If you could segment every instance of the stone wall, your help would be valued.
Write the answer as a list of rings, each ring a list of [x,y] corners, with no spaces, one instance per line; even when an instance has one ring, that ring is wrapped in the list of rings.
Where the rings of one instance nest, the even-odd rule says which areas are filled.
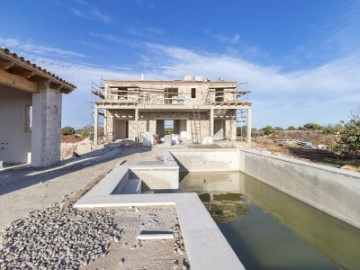
[[[109,92],[118,87],[128,87],[130,91],[134,90],[134,93],[129,93],[127,97],[128,101],[136,101],[140,104],[165,104],[164,97],[164,91],[160,91],[167,88],[178,88],[178,97],[182,97],[184,100],[184,104],[190,107],[202,104],[209,104],[215,101],[215,93],[213,92],[208,93],[210,87],[224,87],[224,89],[229,89],[224,94],[224,101],[234,101],[236,96],[232,93],[228,93],[236,87],[236,82],[222,82],[192,81],[112,81],[110,82],[106,82],[105,88],[106,100],[118,100],[119,98],[117,92]],[[149,90],[153,89],[158,91],[157,92],[145,91],[140,93],[136,91],[136,87]],[[191,99],[191,89],[196,88],[196,97]],[[168,101],[173,103],[171,104],[176,104],[178,100]]]
[[[139,114],[138,125],[138,129],[140,141],[144,132],[150,131],[156,134],[156,120],[174,119],[179,120],[187,120],[186,128],[187,134],[187,140],[193,141],[192,133],[198,133],[199,139],[202,139],[210,135],[210,127],[209,125],[210,113],[207,111],[200,113],[200,130],[196,131],[197,124],[192,111],[176,111],[170,112],[166,111],[158,112],[150,111],[144,112],[140,111]],[[113,109],[114,110],[108,110],[106,114],[107,118],[106,125],[106,132],[109,143],[115,139],[113,132],[114,120],[119,119],[127,120],[129,123],[129,139],[134,140],[135,138],[135,110],[125,109],[121,109],[117,110]],[[226,138],[230,140],[236,139],[236,127],[235,110],[215,110],[215,117],[220,117],[226,120]]]

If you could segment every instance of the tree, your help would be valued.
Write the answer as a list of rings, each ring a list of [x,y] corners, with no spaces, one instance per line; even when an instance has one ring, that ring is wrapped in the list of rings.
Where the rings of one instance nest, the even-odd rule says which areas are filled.
[[[76,130],[76,133],[79,134],[84,137],[90,136],[90,134],[94,132],[94,128],[91,124],[87,124],[89,125],[86,125],[80,129]]]
[[[286,129],[289,130],[296,130],[296,127],[292,126],[290,126]]]
[[[264,133],[265,135],[269,135],[275,132],[275,131],[272,126],[269,125],[261,129]]]
[[[339,123],[335,125],[328,124],[330,125],[328,125],[323,127],[323,133],[326,134],[334,134],[338,132],[342,131],[343,127],[344,126],[340,123]]]
[[[315,123],[308,123],[303,126],[305,129],[312,130],[322,130],[323,128],[323,126],[319,124]]]
[[[237,136],[241,136],[242,135],[244,137],[246,137],[247,131],[247,126],[245,125],[246,126],[237,127]]]
[[[334,151],[335,153],[340,155],[343,156],[348,156],[354,154],[358,154],[360,151],[360,106],[358,106],[355,110],[351,112],[351,120],[345,124],[345,125],[340,134],[340,136],[339,141],[335,144]]]
[[[66,135],[71,135],[75,134],[75,132],[74,128],[70,127],[71,126],[67,126],[61,129],[61,134],[65,136]]]

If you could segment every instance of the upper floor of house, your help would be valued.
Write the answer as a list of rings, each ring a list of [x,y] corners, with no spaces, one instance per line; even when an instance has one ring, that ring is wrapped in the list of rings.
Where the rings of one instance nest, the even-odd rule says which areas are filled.
[[[189,108],[206,105],[212,106],[221,105],[234,105],[245,104],[250,105],[245,96],[250,91],[239,90],[237,81],[224,81],[219,79],[219,81],[211,81],[199,76],[193,78],[190,76],[185,76],[184,80],[165,81],[163,80],[105,80],[102,96],[103,100],[102,104],[109,104],[123,106],[146,105],[157,106],[161,107],[166,105],[166,107]]]

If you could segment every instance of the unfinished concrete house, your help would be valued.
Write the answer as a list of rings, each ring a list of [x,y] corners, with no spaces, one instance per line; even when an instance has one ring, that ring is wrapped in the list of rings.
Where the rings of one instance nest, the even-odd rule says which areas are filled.
[[[95,117],[94,142],[98,143],[98,120],[99,114],[104,115],[104,132],[107,143],[126,138],[140,143],[146,132],[161,138],[170,130],[172,134],[177,134],[181,141],[193,143],[202,143],[210,138],[214,140],[236,140],[237,110],[243,110],[247,112],[247,142],[251,143],[251,103],[244,101],[244,97],[249,91],[239,91],[237,82],[215,81],[204,80],[202,76],[196,76],[193,80],[192,76],[185,76],[184,80],[164,81],[140,80],[105,80],[103,90],[92,91],[103,99],[95,104]]]
[[[62,93],[69,93],[76,88],[75,86],[42,68],[19,56],[5,48],[0,48],[0,161],[13,164],[22,163],[30,163],[34,166],[46,166],[54,163],[60,160],[60,139],[62,107]]]

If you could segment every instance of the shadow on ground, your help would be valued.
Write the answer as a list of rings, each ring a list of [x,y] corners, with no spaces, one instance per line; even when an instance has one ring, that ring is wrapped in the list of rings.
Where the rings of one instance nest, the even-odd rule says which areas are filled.
[[[124,147],[118,144],[109,144],[102,149],[97,150],[84,154],[77,158],[76,157],[61,161],[51,166],[44,168],[35,168],[28,166],[26,167],[5,169],[0,172],[0,195],[8,193],[28,187],[39,183],[48,181],[61,176],[77,171],[104,163],[116,159],[137,153],[141,153],[151,151],[152,147],[148,147],[133,145],[129,147]]]
[[[297,158],[305,159],[310,160],[317,163],[324,163],[335,166],[336,167],[340,167],[348,163],[351,163],[355,162],[360,161],[360,157],[358,156],[340,157],[329,151],[325,150],[307,148],[299,147],[289,147],[288,149],[291,154]]]

